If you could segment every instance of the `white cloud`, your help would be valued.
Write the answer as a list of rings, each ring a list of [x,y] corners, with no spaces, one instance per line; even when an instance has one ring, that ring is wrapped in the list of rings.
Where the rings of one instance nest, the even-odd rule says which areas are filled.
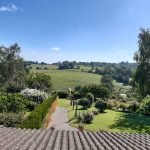
[[[52,47],[51,50],[55,51],[59,51],[62,50],[58,47]]]
[[[9,5],[1,6],[0,7],[0,12],[14,12],[18,11],[19,8],[15,5],[13,4],[7,4]]]

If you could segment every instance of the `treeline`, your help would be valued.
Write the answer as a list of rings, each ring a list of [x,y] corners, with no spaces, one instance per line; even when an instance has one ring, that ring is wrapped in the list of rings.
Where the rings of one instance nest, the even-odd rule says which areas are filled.
[[[137,66],[137,64],[135,63],[124,62],[116,63],[97,62],[81,62],[71,61],[73,62],[68,61],[64,61],[64,62],[55,63],[52,65],[58,65],[58,69],[60,70],[69,69],[80,69],[80,66],[84,66],[91,67],[88,71],[89,73],[93,73],[101,75],[107,75],[107,74],[111,75],[112,78],[118,82],[122,83],[126,85],[129,84],[130,78],[132,78],[132,75],[135,70]],[[83,70],[84,72],[84,69]]]
[[[56,64],[54,65],[58,65],[58,69],[60,70],[69,69],[80,69],[80,67],[77,63],[76,61],[68,62],[70,61],[65,61],[61,63],[60,61],[58,64],[54,63]]]
[[[129,80],[132,76],[133,72],[135,69],[136,68],[129,68],[126,66],[120,66],[108,67],[105,66],[101,68],[96,68],[95,71],[96,74],[105,75],[109,74],[109,76],[110,74],[112,78],[118,82],[126,84],[129,84]]]
[[[52,63],[52,65],[54,65],[59,66],[65,64],[65,65],[68,64],[72,63],[74,66],[80,65],[81,66],[88,66],[101,67],[105,66],[112,67],[119,66],[117,67],[124,66],[125,66],[129,68],[135,68],[137,65],[137,63],[122,62],[118,63],[114,63],[100,62],[83,62],[69,61],[62,61],[64,62],[60,62]]]
[[[32,61],[27,61],[25,62],[29,65],[36,64],[40,64],[44,65],[48,64],[44,62]]]

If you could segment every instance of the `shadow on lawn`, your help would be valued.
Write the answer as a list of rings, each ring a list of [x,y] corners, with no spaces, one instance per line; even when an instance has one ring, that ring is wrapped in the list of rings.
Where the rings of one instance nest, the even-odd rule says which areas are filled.
[[[88,110],[84,108],[79,108],[77,109],[78,111],[83,110]],[[68,112],[75,111],[75,107],[73,110],[73,108],[69,110],[68,111]]]
[[[119,117],[114,123],[114,124],[110,126],[111,129],[116,128],[122,130],[120,131],[132,130],[134,132],[141,132],[150,133],[150,116],[146,116],[138,113],[122,113]]]

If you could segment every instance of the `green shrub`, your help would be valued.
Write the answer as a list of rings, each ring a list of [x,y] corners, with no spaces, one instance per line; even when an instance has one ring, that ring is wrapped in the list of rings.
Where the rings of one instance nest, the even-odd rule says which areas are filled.
[[[42,68],[40,68],[40,67],[36,67],[37,70]]]
[[[105,101],[101,100],[97,101],[95,104],[95,108],[97,108],[99,112],[104,112],[105,108],[106,110],[106,106],[107,106]]]
[[[83,111],[82,116],[80,112],[79,113],[77,116],[77,121],[81,123],[91,123],[93,120],[93,113],[92,113],[88,111],[86,113],[84,112]]]
[[[82,116],[80,112],[78,113],[76,119],[77,117],[78,122],[82,122]]]
[[[141,113],[146,115],[150,115],[150,96],[147,96],[142,102],[140,105],[139,109],[139,113],[140,111]]]
[[[35,110],[33,109],[37,106],[36,103],[32,102],[34,101],[28,100],[26,102],[26,107],[27,111],[30,111]]]
[[[83,113],[83,123],[91,123],[93,120],[93,114],[87,111],[86,113]]]
[[[92,70],[88,70],[88,73],[92,73],[93,71]]]
[[[2,94],[4,95],[0,96],[0,113],[5,112],[10,112],[19,113],[26,110],[26,104],[28,100],[24,97],[18,94]]]
[[[125,112],[129,112],[130,111],[129,107],[129,103],[125,102],[123,102],[115,100],[109,100],[105,103],[107,103],[107,109],[112,109],[118,111]]]
[[[24,114],[25,113],[18,113],[20,114],[12,113],[2,113],[4,114],[0,114],[0,125],[3,125],[7,127],[15,127],[23,121],[24,117],[23,118]]]
[[[96,110],[94,110],[92,111],[93,115],[98,115],[98,111]]]
[[[136,101],[132,101],[131,103],[130,101],[128,108],[130,112],[135,112],[139,109],[139,105],[141,105]]]
[[[112,103],[110,102],[106,102],[106,108],[109,109],[113,109]]]
[[[9,93],[19,93],[24,87],[20,84],[21,85],[17,85],[14,83],[9,83],[6,87],[6,92]]]
[[[58,91],[58,94],[59,98],[67,98],[69,96],[68,92],[64,91]]]
[[[28,117],[19,127],[22,128],[28,128],[35,129],[33,128],[39,129],[41,127],[43,120],[45,117],[48,111],[48,109],[49,109],[56,98],[56,94],[55,96],[50,97],[45,100],[40,104],[32,111]]]
[[[78,102],[78,104],[82,106],[83,107],[85,108],[83,109],[86,109],[90,107],[90,101],[88,99],[84,98],[85,99],[80,99]]]
[[[90,102],[91,106],[94,100],[94,97],[92,93],[87,93],[86,97]]]
[[[130,111],[128,109],[129,105],[127,103],[121,102],[117,104],[119,105],[116,107],[118,111],[126,112]]]
[[[73,93],[74,100],[75,98],[76,100],[82,98],[82,95],[78,92],[77,92]]]
[[[107,103],[107,109],[112,109],[117,107],[119,102],[115,100],[109,100],[105,103]]]

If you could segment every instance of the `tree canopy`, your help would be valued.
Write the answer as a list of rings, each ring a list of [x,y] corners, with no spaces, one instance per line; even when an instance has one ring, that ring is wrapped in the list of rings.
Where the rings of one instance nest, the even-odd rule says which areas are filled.
[[[37,89],[42,91],[49,92],[52,90],[52,85],[51,76],[43,73],[37,73],[33,74],[35,73],[30,73],[27,79],[27,84],[29,88]]]
[[[20,57],[21,48],[17,45],[19,44],[14,44],[8,47],[2,46],[0,48],[0,86],[3,87],[7,87],[11,85],[12,86],[18,86],[20,87],[24,85],[25,83],[25,78],[27,73],[26,64],[26,63],[22,57]]]
[[[143,29],[143,27],[140,31],[138,38],[139,38],[138,42],[138,46],[139,46],[137,53],[136,51],[134,55],[134,59],[138,64],[137,69],[134,76],[134,84],[137,89],[138,89],[139,93],[143,99],[146,95],[150,94],[150,29]]]

